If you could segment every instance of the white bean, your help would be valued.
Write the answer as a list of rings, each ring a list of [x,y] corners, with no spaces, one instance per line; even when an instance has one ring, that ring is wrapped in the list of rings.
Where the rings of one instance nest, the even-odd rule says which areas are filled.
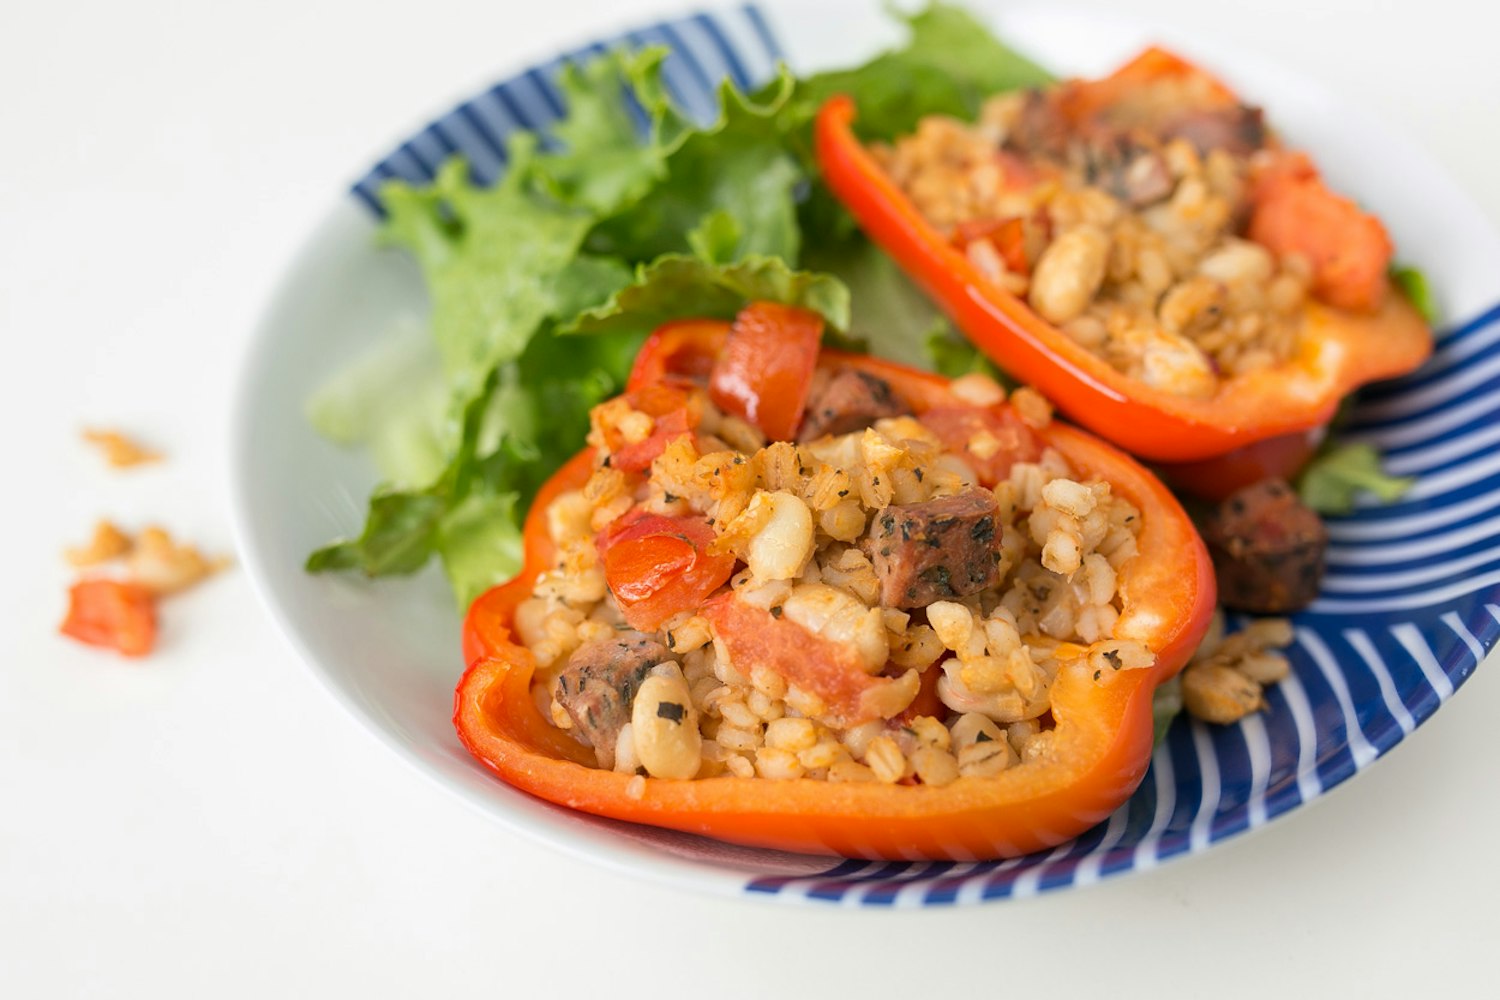
[[[771,493],[759,492],[752,503],[767,503],[771,509],[769,520],[750,538],[745,559],[753,575],[760,580],[791,580],[801,573],[813,551],[814,527],[811,511],[799,497],[784,491]]]
[[[643,681],[637,693],[632,709],[633,742],[637,756],[650,775],[657,778],[689,779],[695,776],[701,764],[702,740],[698,725],[698,717],[685,682],[677,671],[652,674]]]
[[[1093,225],[1080,225],[1063,232],[1044,251],[1035,268],[1029,296],[1030,303],[1042,317],[1055,324],[1065,323],[1082,314],[1097,293],[1104,279],[1111,241],[1103,231]]]

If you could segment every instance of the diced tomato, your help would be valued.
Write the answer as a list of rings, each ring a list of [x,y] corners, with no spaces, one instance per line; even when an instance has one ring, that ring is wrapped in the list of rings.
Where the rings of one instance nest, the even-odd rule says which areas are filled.
[[[696,384],[706,380],[729,332],[730,324],[716,320],[695,319],[667,323],[656,329],[642,345],[626,384],[626,393],[634,393],[652,386],[667,384]]]
[[[653,631],[674,614],[699,606],[706,597],[728,580],[736,561],[732,554],[710,551],[715,534],[706,519],[699,517],[666,517],[635,508],[611,524],[598,538],[606,579],[628,623],[638,629]]]
[[[648,469],[656,457],[660,455],[671,441],[693,431],[701,421],[702,403],[701,390],[687,389],[667,384],[654,384],[627,392],[626,397],[632,408],[652,416],[655,422],[651,434],[641,441],[629,445],[606,429],[604,442],[611,452],[611,465],[626,472],[642,472]]]
[[[865,673],[854,648],[822,638],[784,616],[738,599],[731,591],[707,602],[701,611],[738,670],[747,674],[754,666],[767,669],[806,691],[818,696],[832,715],[851,723],[893,714],[891,709],[881,713],[882,693],[901,684],[900,678]]]
[[[1153,47],[1144,50],[1109,76],[1093,80],[1069,81],[1058,92],[1059,110],[1073,122],[1079,125],[1117,108],[1128,108],[1138,115],[1151,112],[1154,94],[1161,83],[1172,87],[1173,101],[1180,102],[1188,94],[1194,106],[1200,108],[1221,107],[1238,103],[1235,94],[1223,83],[1199,67],[1164,49]]]
[[[1257,174],[1252,183],[1253,210],[1247,235],[1279,255],[1296,254],[1306,258],[1313,267],[1313,293],[1335,307],[1359,311],[1372,311],[1380,305],[1387,290],[1387,274],[1394,248],[1382,223],[1374,216],[1362,211],[1355,202],[1332,191],[1325,185],[1310,160],[1304,154],[1288,154]]]
[[[1029,274],[1030,268],[1026,245],[1025,223],[1018,216],[997,220],[973,220],[962,222],[954,230],[953,243],[960,249],[966,250],[969,244],[978,241],[988,241],[995,247],[1009,272],[1015,274]]]
[[[61,633],[85,643],[112,649],[129,656],[142,656],[150,652],[154,644],[157,627],[154,600],[150,591],[138,584],[108,579],[91,579],[78,582],[70,588],[68,612],[60,628]]]
[[[812,383],[824,322],[817,312],[768,302],[755,302],[743,309],[735,320],[709,378],[710,397],[720,409],[757,425],[771,441],[792,440],[803,413]]]
[[[678,410],[657,419],[652,433],[644,440],[634,444],[624,445],[611,453],[610,458],[611,465],[625,472],[643,472],[650,468],[651,464],[666,448],[671,441],[686,434],[691,434],[696,421],[690,421],[686,410]]]
[[[961,251],[967,251],[969,244],[977,240],[986,240],[994,246],[1009,272],[1015,274],[1030,275],[1033,264],[1040,256],[1050,238],[1051,226],[1050,219],[1045,211],[1040,209],[1028,217],[1009,217],[1001,219],[971,220],[961,222],[954,228],[952,244]]]
[[[1003,149],[995,152],[995,160],[1001,168],[1003,190],[1014,192],[1026,191],[1044,179],[1044,173],[1029,160],[1019,154]]]
[[[945,450],[961,454],[973,469],[983,485],[991,486],[1008,477],[1013,463],[1036,461],[1041,455],[1041,446],[1035,432],[1008,409],[1001,411],[965,406],[942,406],[928,410],[918,419],[939,438]]]

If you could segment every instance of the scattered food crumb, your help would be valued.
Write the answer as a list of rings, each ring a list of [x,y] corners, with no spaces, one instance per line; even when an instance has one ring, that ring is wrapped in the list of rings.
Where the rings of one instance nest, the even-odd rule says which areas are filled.
[[[101,519],[96,524],[92,538],[86,545],[65,549],[65,558],[73,566],[82,568],[97,565],[123,556],[131,550],[132,540],[111,521]]]
[[[160,453],[147,448],[118,431],[99,429],[85,429],[82,434],[84,440],[97,447],[107,463],[113,468],[125,468],[161,461],[163,457]]]
[[[177,593],[192,586],[229,565],[230,561],[225,557],[206,558],[194,545],[176,543],[164,529],[153,526],[144,530],[138,537],[126,560],[128,572],[133,580],[159,595]]]
[[[1290,672],[1289,660],[1278,651],[1292,644],[1294,633],[1290,620],[1283,618],[1262,618],[1253,620],[1242,630],[1225,636],[1222,610],[1218,611],[1207,635],[1182,675],[1183,706],[1195,717],[1212,723],[1229,724],[1265,707],[1264,688],[1287,677]]]
[[[60,632],[87,644],[114,649],[128,656],[143,656],[153,648],[156,631],[156,603],[162,597],[181,592],[230,565],[228,557],[207,557],[194,545],[177,543],[167,531],[153,525],[133,538],[109,520],[100,520],[88,545],[64,551],[67,561],[78,568],[93,568],[117,561],[123,570],[117,575],[88,575],[73,584],[69,592],[69,607]]]

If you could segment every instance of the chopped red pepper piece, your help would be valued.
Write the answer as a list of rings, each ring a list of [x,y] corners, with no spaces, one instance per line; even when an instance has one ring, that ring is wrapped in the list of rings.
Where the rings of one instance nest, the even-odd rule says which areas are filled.
[[[87,579],[74,584],[69,590],[69,609],[59,631],[84,643],[112,649],[131,657],[145,656],[153,647],[157,629],[154,598],[147,588],[135,583],[109,579]]]
[[[738,670],[746,671],[760,665],[820,698],[830,713],[851,723],[886,717],[893,713],[882,711],[884,701],[906,706],[914,696],[920,681],[915,677],[909,686],[904,677],[893,678],[865,673],[854,650],[814,635],[784,616],[740,600],[732,592],[715,597],[704,606],[703,613]]]
[[[1303,153],[1283,154],[1254,175],[1251,195],[1253,206],[1248,236],[1279,254],[1300,254],[1313,266],[1313,289],[1322,299],[1339,308],[1367,312],[1377,309],[1387,292],[1387,276],[1394,248],[1384,226],[1377,218],[1361,210],[1355,202],[1328,189],[1310,160]]]
[[[626,394],[661,385],[691,385],[706,380],[729,332],[730,324],[716,320],[684,320],[665,324],[654,331],[642,345],[626,384]]]
[[[716,406],[759,427],[771,441],[792,440],[801,419],[810,390],[823,328],[822,316],[809,310],[760,301],[744,308],[736,318],[710,375],[710,395]]]

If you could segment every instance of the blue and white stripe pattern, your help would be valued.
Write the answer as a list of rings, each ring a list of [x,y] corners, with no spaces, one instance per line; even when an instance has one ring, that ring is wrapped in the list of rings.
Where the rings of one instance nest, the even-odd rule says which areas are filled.
[[[1500,637],[1500,362],[1499,306],[1442,336],[1433,361],[1412,377],[1366,390],[1348,436],[1384,450],[1389,471],[1418,479],[1403,501],[1332,520],[1328,572],[1319,602],[1297,617],[1292,678],[1267,691],[1268,709],[1228,728],[1180,719],[1156,754],[1141,789],[1107,821],[1069,844],[1024,858],[982,863],[838,861],[815,875],[790,875],[768,854],[764,873],[743,886],[752,895],[868,906],[926,906],[1025,896],[1154,866],[1263,824],[1338,785],[1391,749],[1454,693]],[[666,22],[574,51],[495,86],[414,135],[361,179],[352,192],[375,212],[378,186],[396,176],[416,184],[430,179],[444,159],[461,152],[481,181],[492,181],[504,167],[503,138],[516,128],[543,129],[563,113],[555,79],[561,65],[595,56],[614,44],[660,44],[672,49],[664,73],[674,98],[701,120],[714,117],[716,82],[727,75],[743,88],[763,82],[772,74],[780,49],[753,5]],[[706,848],[700,861],[713,864],[715,853]]]

